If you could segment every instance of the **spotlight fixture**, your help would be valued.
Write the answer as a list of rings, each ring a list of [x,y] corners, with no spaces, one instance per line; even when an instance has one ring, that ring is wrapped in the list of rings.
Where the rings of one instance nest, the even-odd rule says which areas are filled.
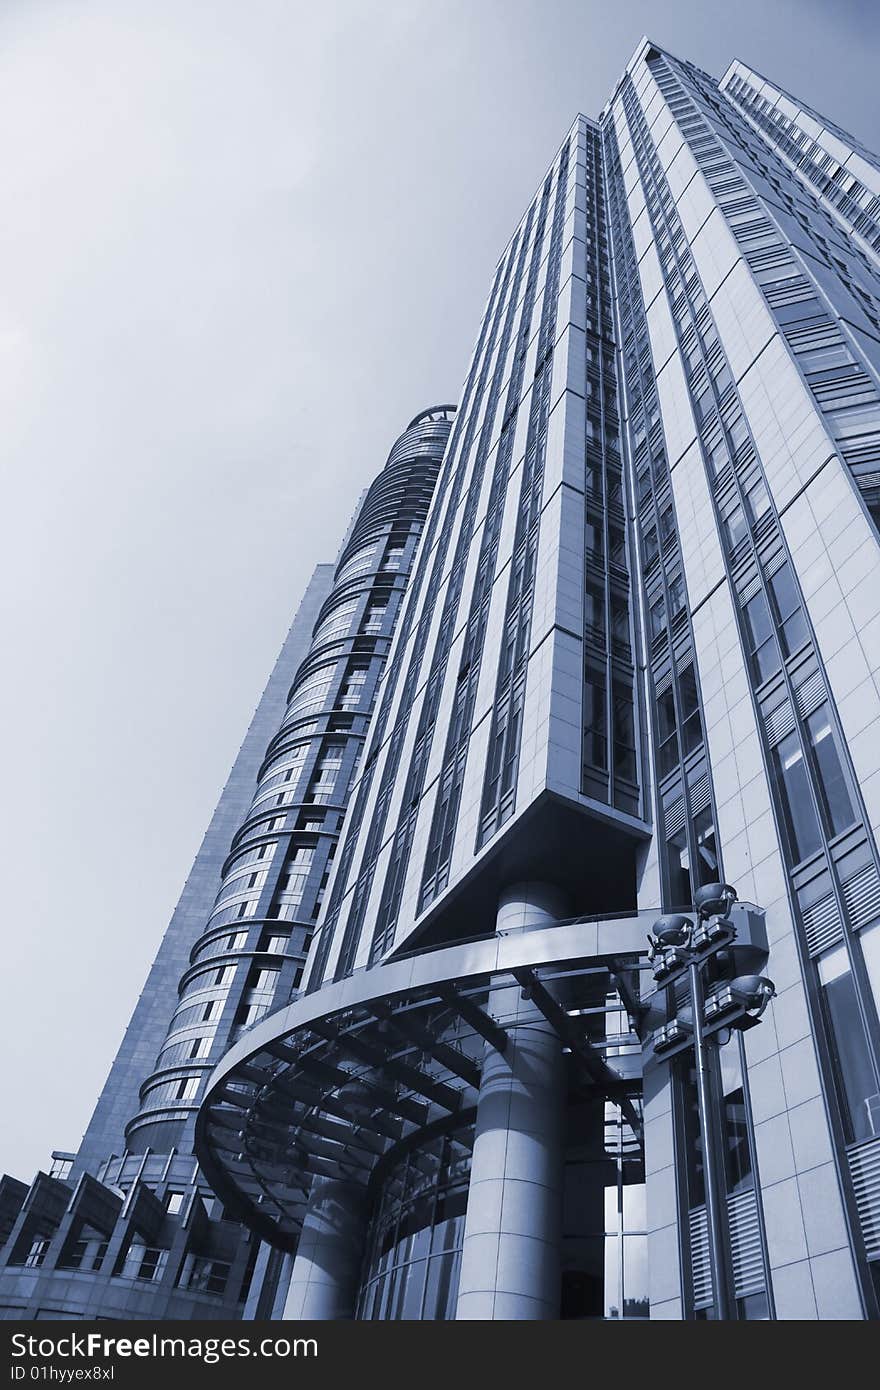
[[[716,883],[703,884],[697,891],[694,898],[694,907],[700,919],[705,920],[712,917],[728,918],[731,906],[737,899],[737,890],[728,884]]]

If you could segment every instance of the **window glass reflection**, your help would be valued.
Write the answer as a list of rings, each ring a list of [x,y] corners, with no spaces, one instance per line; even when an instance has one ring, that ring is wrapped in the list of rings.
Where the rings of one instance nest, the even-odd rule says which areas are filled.
[[[833,1066],[843,1110],[847,1137],[850,1142],[870,1139],[880,1132],[880,1090],[870,1047],[861,1016],[855,984],[850,969],[846,946],[840,945],[820,956],[817,964]]]
[[[794,862],[799,862],[819,849],[822,839],[812,799],[809,779],[797,733],[791,733],[785,737],[773,751],[776,781],[779,787],[790,847]]]

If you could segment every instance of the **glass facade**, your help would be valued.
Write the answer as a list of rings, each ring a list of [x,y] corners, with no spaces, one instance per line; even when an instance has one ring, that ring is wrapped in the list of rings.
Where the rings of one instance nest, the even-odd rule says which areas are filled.
[[[440,1138],[406,1158],[385,1176],[372,1220],[362,1280],[358,1317],[367,1320],[454,1320],[467,1199],[469,1159],[446,1138]]]

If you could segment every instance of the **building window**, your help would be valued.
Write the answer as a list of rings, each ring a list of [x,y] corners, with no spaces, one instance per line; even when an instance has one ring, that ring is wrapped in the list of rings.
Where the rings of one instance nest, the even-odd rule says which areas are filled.
[[[752,525],[756,524],[770,510],[770,502],[766,487],[763,480],[758,480],[748,491],[745,498],[745,503]]]
[[[658,752],[659,775],[661,779],[679,764],[678,735],[673,692],[671,688],[659,695],[657,702],[658,732],[659,747]]]
[[[593,636],[597,637],[602,644],[604,644],[605,629],[605,593],[603,588],[594,584],[588,583],[585,595],[585,621]]]
[[[716,882],[719,876],[719,870],[715,827],[711,808],[707,807],[695,815],[693,823],[697,855],[697,876],[701,884]]]
[[[858,937],[872,993],[875,1010],[880,1014],[880,920],[859,931]]]
[[[651,527],[644,535],[644,545],[645,565],[646,569],[650,568],[658,558],[659,554],[659,544],[657,532],[655,527]]]
[[[679,694],[681,710],[681,750],[683,758],[700,746],[703,740],[701,719],[699,709],[696,680],[693,665],[687,665],[678,675]]]
[[[595,560],[601,560],[604,555],[604,529],[602,517],[593,515],[588,512],[586,516],[585,527],[585,552]]]
[[[225,1292],[231,1268],[230,1263],[205,1257],[188,1254],[185,1259],[179,1282],[182,1288],[219,1295]]]
[[[769,579],[769,586],[777,612],[783,648],[786,656],[790,655],[804,644],[808,637],[807,625],[794,579],[790,567],[786,564]]]
[[[880,1132],[880,1097],[871,1051],[862,1021],[855,983],[850,970],[846,947],[841,944],[818,958],[817,967],[833,1065],[841,1100],[848,1142],[866,1140]]]
[[[666,604],[662,597],[654,602],[650,608],[650,627],[652,640],[656,640],[665,631],[667,624]]]
[[[167,1261],[168,1251],[153,1247],[148,1247],[139,1241],[133,1241],[128,1250],[121,1270],[117,1269],[114,1273],[121,1273],[123,1277],[132,1278],[143,1281],[154,1282],[160,1279]]]
[[[615,685],[613,693],[614,747],[615,773],[619,776],[634,783],[636,777],[636,765],[632,691],[626,687]]]
[[[745,604],[743,611],[745,620],[746,632],[753,670],[756,681],[761,684],[777,671],[780,665],[780,658],[772,620],[766,598],[763,592],[759,592]]]
[[[722,524],[729,548],[733,550],[748,533],[748,524],[742,508],[737,503],[728,514],[722,517]]]
[[[785,737],[773,751],[772,756],[776,784],[780,794],[780,801],[793,862],[798,863],[817,851],[823,842],[814,808],[807,769],[797,734],[793,732]]]
[[[686,830],[683,828],[668,838],[667,847],[667,862],[670,906],[690,908],[692,901],[690,862]]]
[[[590,766],[603,770],[607,768],[607,728],[606,691],[604,683],[596,679],[587,679],[584,689],[585,759]]]
[[[830,720],[828,705],[823,705],[805,720],[811,761],[823,814],[828,832],[835,837],[856,820]]]
[[[41,1266],[45,1260],[50,1244],[50,1239],[43,1237],[38,1237],[32,1241],[27,1255],[25,1259],[25,1266],[31,1268],[37,1268]]]
[[[677,616],[685,608],[686,604],[685,592],[683,579],[680,575],[676,575],[669,581],[669,599],[670,609],[673,617]]]

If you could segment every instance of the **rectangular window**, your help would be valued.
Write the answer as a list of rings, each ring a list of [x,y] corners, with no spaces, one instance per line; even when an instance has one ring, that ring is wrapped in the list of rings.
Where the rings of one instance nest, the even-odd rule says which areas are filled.
[[[831,724],[827,705],[823,705],[805,720],[807,730],[811,762],[827,829],[832,836],[836,836],[853,823],[856,819]]]
[[[770,509],[770,502],[766,487],[763,481],[760,479],[751,486],[746,495],[745,500],[746,508],[752,525],[756,524]]]
[[[702,743],[703,737],[697,690],[696,679],[693,666],[688,665],[678,675],[679,694],[681,709],[681,744],[682,756],[686,756]]]
[[[667,624],[667,617],[665,600],[661,597],[652,604],[650,610],[650,619],[651,635],[652,639],[656,639],[665,631]]]
[[[632,690],[624,686],[614,685],[613,692],[614,749],[615,771],[616,775],[632,782],[636,781],[636,766]]]
[[[752,667],[757,683],[761,684],[780,668],[780,658],[772,620],[766,598],[763,592],[759,592],[745,604],[743,611]]]
[[[626,600],[613,598],[611,602],[611,613],[612,635],[617,643],[629,648],[629,612]]]
[[[778,617],[785,656],[790,655],[801,647],[808,639],[808,629],[794,578],[790,566],[786,564],[769,579],[769,586]]]
[[[659,543],[656,528],[652,527],[644,534],[644,546],[645,562],[646,568],[650,568],[658,558],[659,552]]]
[[[669,598],[670,608],[673,618],[685,609],[686,603],[684,583],[681,575],[675,575],[669,582]]]
[[[741,1067],[738,1044],[735,1038],[719,1049],[723,1116],[726,1177],[727,1192],[733,1194],[748,1190],[754,1186]]]
[[[601,560],[604,555],[604,529],[602,517],[587,513],[585,524],[585,551],[595,560]]]
[[[877,1133],[880,1122],[880,1097],[871,1051],[861,1018],[855,985],[850,969],[845,945],[840,945],[819,957],[817,966],[833,1064],[850,1142],[872,1138]]]
[[[594,634],[601,638],[604,646],[605,624],[605,596],[604,589],[600,586],[592,583],[588,583],[585,594],[585,622]]]
[[[709,467],[716,478],[729,462],[729,456],[726,441],[722,440],[711,448],[708,454]]]
[[[748,533],[748,525],[742,508],[737,504],[728,514],[722,517],[722,526],[730,549],[734,549]]]
[[[717,882],[719,877],[716,835],[711,808],[707,807],[696,815],[693,822],[697,853],[697,876],[701,884]]]
[[[625,534],[622,529],[614,526],[609,526],[609,557],[611,562],[621,568],[626,568],[626,549]]]
[[[682,829],[670,837],[667,843],[667,866],[668,870],[670,902],[673,907],[691,909],[692,895],[690,871],[690,862],[686,831]]]
[[[671,688],[659,696],[656,703],[658,723],[658,770],[661,778],[665,776],[678,765],[679,760],[677,727],[673,692]]]
[[[587,679],[584,689],[585,757],[587,763],[596,768],[603,770],[607,769],[607,732],[606,689],[604,683],[596,679]]]
[[[772,753],[776,785],[778,789],[791,854],[794,863],[798,863],[821,848],[822,838],[812,799],[809,777],[797,733],[793,732],[784,738]]]

